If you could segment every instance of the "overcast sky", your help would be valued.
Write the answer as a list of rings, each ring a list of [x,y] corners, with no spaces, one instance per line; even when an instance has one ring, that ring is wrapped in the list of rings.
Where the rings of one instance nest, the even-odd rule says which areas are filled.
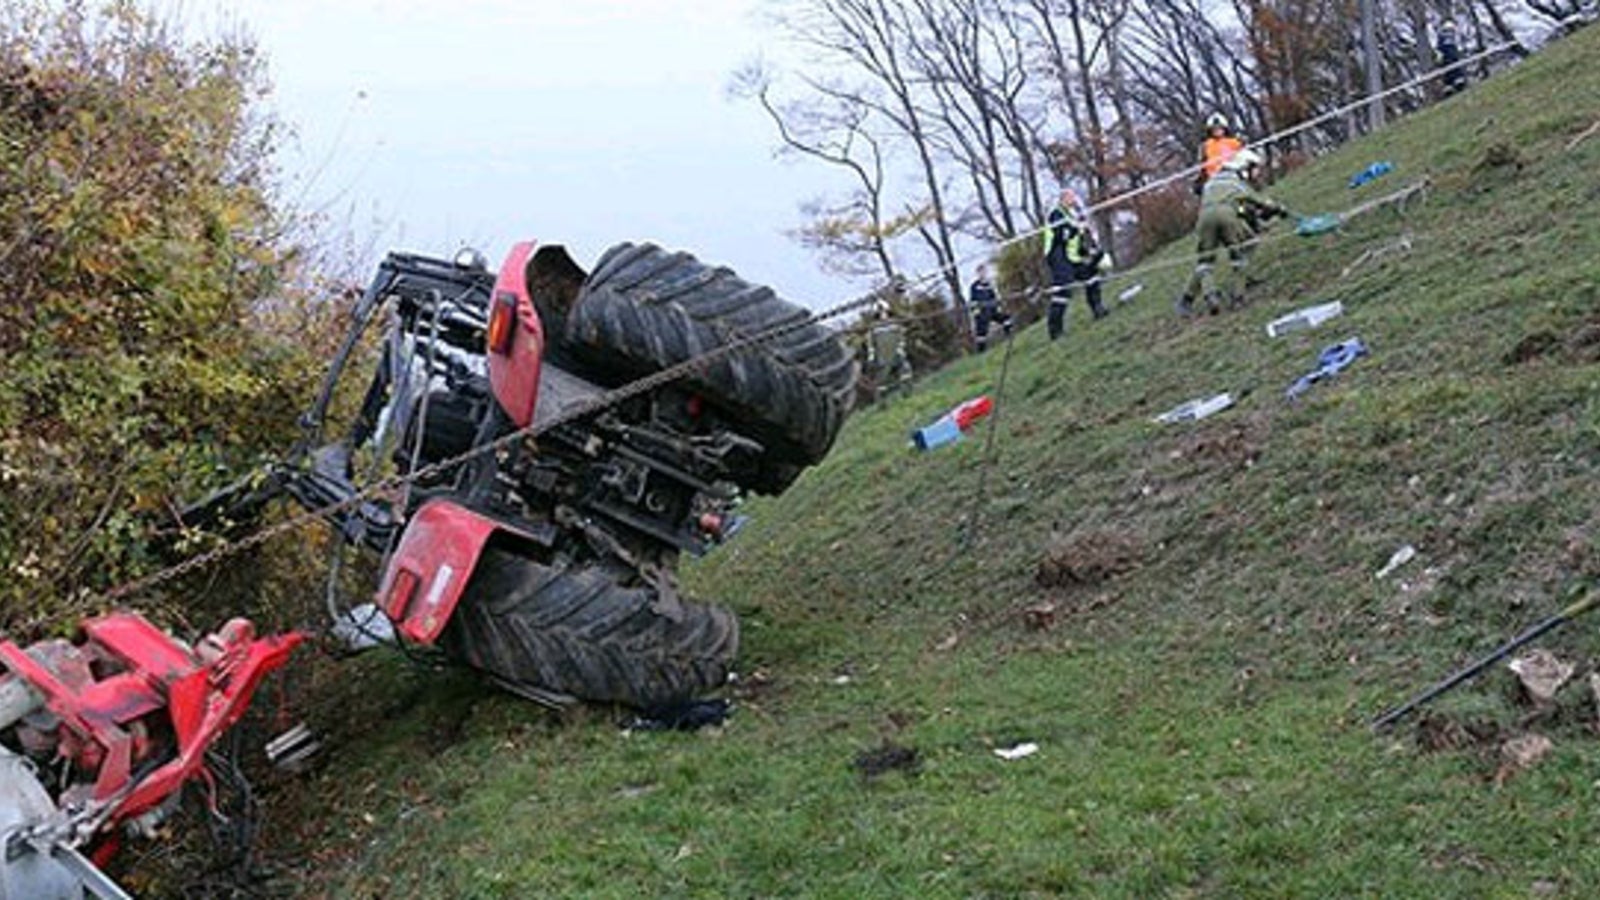
[[[757,106],[724,96],[730,73],[747,58],[774,52],[749,0],[299,0],[221,0],[217,7],[185,15],[244,25],[269,56],[276,110],[299,134],[282,156],[294,196],[367,234],[382,225],[379,251],[396,248],[448,255],[464,242],[480,247],[496,264],[512,242],[526,237],[566,245],[579,262],[589,266],[610,243],[649,239],[727,266],[809,307],[837,304],[859,288],[819,270],[813,258],[783,234],[799,222],[798,203],[840,185],[822,168],[774,158],[775,133]]]

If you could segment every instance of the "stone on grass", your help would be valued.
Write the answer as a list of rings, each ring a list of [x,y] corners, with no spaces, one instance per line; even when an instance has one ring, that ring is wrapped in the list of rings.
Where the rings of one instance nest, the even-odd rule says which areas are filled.
[[[1535,704],[1542,707],[1550,704],[1559,690],[1574,674],[1575,666],[1560,660],[1546,649],[1538,648],[1525,655],[1514,659],[1507,665],[1518,678],[1529,697]]]
[[[1500,765],[1494,777],[1494,782],[1497,786],[1503,784],[1512,776],[1535,765],[1553,750],[1553,742],[1546,736],[1530,733],[1511,738],[1500,746]]]

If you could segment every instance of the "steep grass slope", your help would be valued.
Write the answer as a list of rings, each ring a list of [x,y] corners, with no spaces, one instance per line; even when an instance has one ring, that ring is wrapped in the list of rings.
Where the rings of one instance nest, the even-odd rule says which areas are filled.
[[[691,587],[737,605],[746,631],[739,711],[718,733],[623,735],[604,712],[555,719],[457,678],[418,684],[417,702],[394,704],[394,722],[344,750],[320,781],[293,788],[305,844],[361,848],[315,870],[310,892],[396,896],[673,895],[1185,896],[1585,894],[1600,882],[1592,702],[1572,688],[1552,714],[1526,724],[1504,671],[1459,690],[1426,727],[1375,738],[1366,718],[1522,624],[1556,609],[1572,587],[1600,571],[1600,224],[1600,137],[1566,146],[1600,115],[1600,30],[1591,30],[1466,93],[1313,164],[1272,190],[1300,211],[1338,210],[1426,175],[1433,183],[1424,203],[1360,217],[1335,237],[1271,241],[1256,259],[1262,282],[1247,309],[1183,323],[1169,307],[1187,271],[1164,268],[1106,322],[1089,323],[1078,300],[1069,337],[1051,345],[1037,327],[1017,337],[1002,393],[1003,351],[967,360],[924,381],[912,396],[857,414],[833,455],[781,499],[752,503],[752,527],[691,572]],[[931,454],[908,450],[907,430],[983,390],[1001,399],[988,470],[984,434]],[[1327,342],[1360,335],[1373,354],[1292,404],[1282,394]],[[1526,729],[1552,736],[1556,750],[1532,770],[1497,778],[1497,740]],[[1151,416],[1191,397],[1247,388],[1240,406],[1193,426],[1158,426]],[[1337,299],[1348,313],[1317,331],[1269,341],[1263,323],[1300,305]],[[1600,653],[1590,622],[1546,642],[1588,668]],[[1398,170],[1355,192],[1345,179],[1380,158]],[[1384,581],[1373,574],[1403,544],[1419,557]],[[1341,275],[1348,263],[1409,233],[1412,243]],[[1004,762],[992,749],[1037,742],[1036,755]]]

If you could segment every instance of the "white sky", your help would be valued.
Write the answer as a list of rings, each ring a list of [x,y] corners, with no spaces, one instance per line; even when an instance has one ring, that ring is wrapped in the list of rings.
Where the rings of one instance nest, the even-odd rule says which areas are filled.
[[[298,131],[282,158],[294,196],[365,236],[381,227],[375,250],[402,249],[448,256],[464,242],[480,247],[495,265],[513,241],[526,238],[565,244],[579,262],[589,266],[612,242],[647,239],[725,265],[805,306],[831,306],[859,289],[819,270],[813,257],[782,233],[799,223],[799,202],[842,185],[825,168],[773,158],[776,135],[757,105],[724,97],[729,74],[743,61],[774,48],[754,13],[754,0],[635,0],[220,0],[203,14],[188,7],[183,16],[201,28],[238,22],[256,37],[269,59],[276,112]]]

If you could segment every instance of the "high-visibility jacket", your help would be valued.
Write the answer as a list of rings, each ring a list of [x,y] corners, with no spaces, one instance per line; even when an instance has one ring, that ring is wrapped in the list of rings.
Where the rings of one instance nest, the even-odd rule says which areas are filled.
[[[1086,262],[1094,252],[1094,238],[1087,223],[1070,214],[1058,205],[1049,213],[1044,238],[1044,254],[1047,260],[1055,253],[1061,252],[1067,262],[1078,264]]]
[[[1202,147],[1202,164],[1204,175],[1207,179],[1215,176],[1229,159],[1245,146],[1239,138],[1230,135],[1206,139]]]
[[[997,308],[999,303],[997,294],[991,282],[983,278],[979,278],[974,280],[970,288],[969,295],[971,307],[980,308],[984,307]]]

